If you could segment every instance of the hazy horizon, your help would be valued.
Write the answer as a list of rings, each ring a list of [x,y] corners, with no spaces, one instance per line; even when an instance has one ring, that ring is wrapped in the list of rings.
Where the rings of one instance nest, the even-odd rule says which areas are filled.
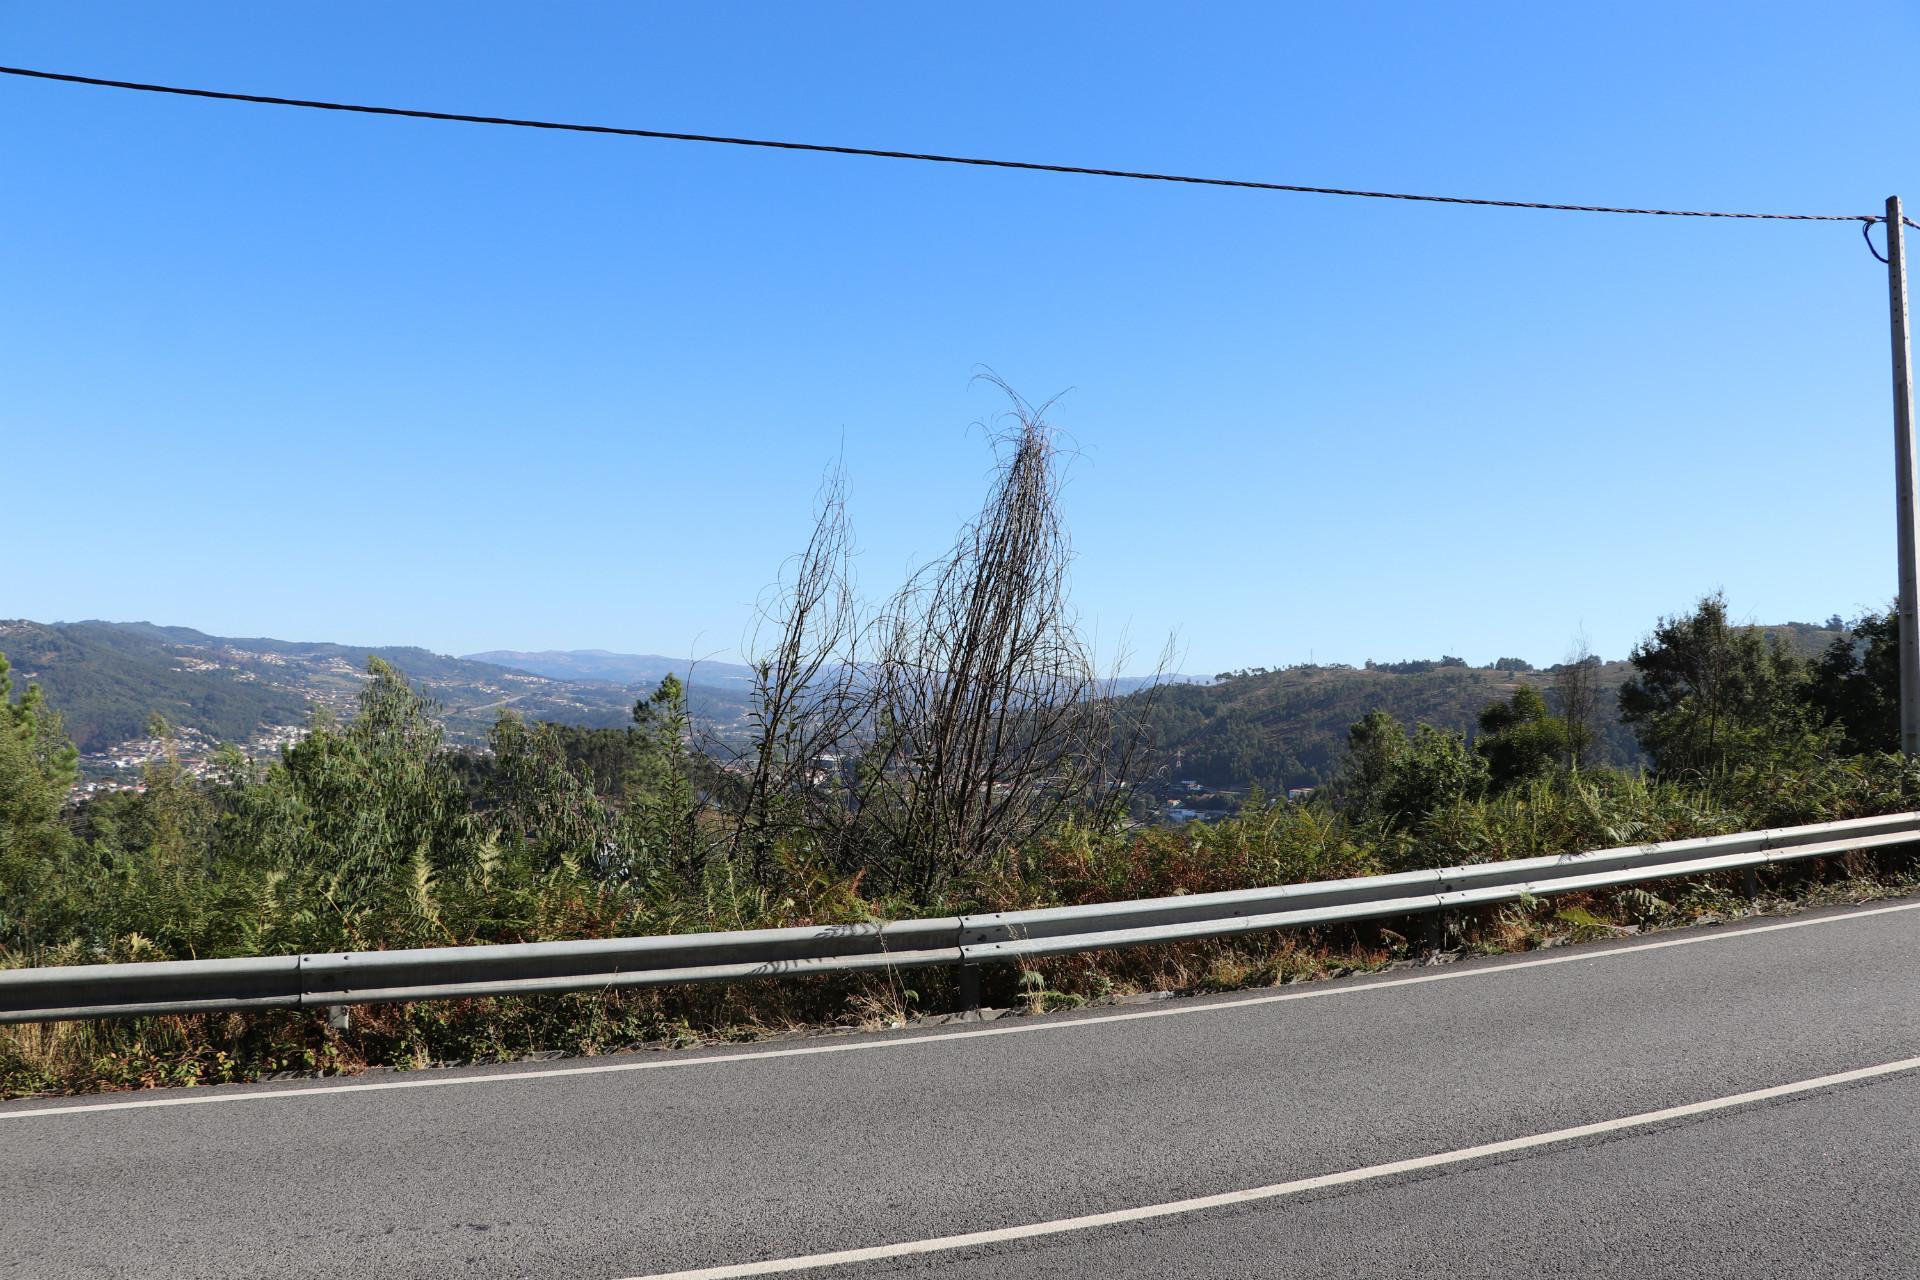
[[[215,630],[187,621],[124,617],[32,618],[23,615],[16,620],[59,626],[89,623],[182,627],[215,637],[231,639],[266,639],[296,643],[329,644],[368,649],[409,647],[467,660],[492,660],[489,655],[561,656],[574,655],[613,658],[639,658],[736,666],[748,665],[745,656],[737,649],[674,652],[663,646],[628,647],[489,644],[471,648],[446,649],[420,643],[409,638],[295,634],[271,629]],[[1287,662],[1251,658],[1205,669],[1176,660],[1167,669],[1167,674],[1209,679],[1222,672],[1264,667],[1270,669],[1312,663],[1361,667],[1368,661],[1383,663],[1457,656],[1476,668],[1490,667],[1500,658],[1519,658],[1543,669],[1567,659],[1573,647],[1571,642],[1564,651],[1551,655],[1535,655],[1507,650],[1486,654],[1403,651],[1378,645],[1355,655],[1319,653]],[[1796,623],[1822,627],[1826,617],[1787,619],[1736,618],[1744,625],[1779,626]],[[1151,661],[1127,667],[1119,673],[1130,678],[1152,673]],[[1594,648],[1595,655],[1607,661],[1624,660],[1628,651],[1604,652]],[[1654,622],[1651,618],[1642,633],[1651,631]]]

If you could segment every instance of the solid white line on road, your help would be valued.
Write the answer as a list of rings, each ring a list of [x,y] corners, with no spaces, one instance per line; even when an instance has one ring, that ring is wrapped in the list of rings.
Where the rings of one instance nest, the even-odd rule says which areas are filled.
[[[1287,1182],[1145,1206],[1015,1226],[863,1248],[652,1274],[632,1280],[736,1280],[743,1277],[775,1275],[1003,1243],[1218,1209],[1385,1178],[1649,1126],[1920,1069],[1920,1056],[1639,1114]]]
[[[1920,901],[1602,949],[1573,947],[1553,956],[1385,980],[1317,985],[1243,998],[1072,1018],[1044,1019],[887,1038],[868,1038],[786,1048],[683,1057],[676,1056],[472,1075],[430,1073],[399,1079],[346,1084],[233,1091],[211,1089],[129,1100],[0,1110],[0,1122],[119,1111],[280,1100],[296,1101],[370,1092],[522,1082],[654,1070],[712,1066],[923,1045],[931,1043],[1058,1031],[1117,1023],[1221,1012],[1274,1004],[1501,975],[1571,963],[1637,956],[1671,948],[1719,942],[1920,909]]]

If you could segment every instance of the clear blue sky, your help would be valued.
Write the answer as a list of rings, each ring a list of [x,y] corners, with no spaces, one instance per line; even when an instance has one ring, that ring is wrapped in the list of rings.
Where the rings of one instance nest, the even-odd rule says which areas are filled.
[[[724,657],[740,642],[750,603],[804,536],[818,473],[844,450],[865,582],[877,589],[944,544],[980,498],[990,461],[972,425],[997,407],[971,373],[989,365],[1033,399],[1067,391],[1055,419],[1081,446],[1068,492],[1079,606],[1106,642],[1179,634],[1182,669],[1417,656],[1560,658],[1577,628],[1617,657],[1654,621],[1715,586],[1756,620],[1814,619],[1882,604],[1894,589],[1885,277],[1853,226],[1549,214],[1226,191],[362,118],[0,80],[0,412],[6,446],[0,617],[148,619],[226,633],[471,649],[588,647]],[[826,6],[9,4],[0,9],[0,61],[103,76],[445,109],[1338,185],[1553,201],[1853,213],[1920,190],[1910,117],[1920,21],[1906,5],[1511,4]]]

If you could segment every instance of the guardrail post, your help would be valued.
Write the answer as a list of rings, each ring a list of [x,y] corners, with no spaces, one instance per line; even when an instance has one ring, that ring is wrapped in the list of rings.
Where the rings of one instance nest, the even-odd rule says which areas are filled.
[[[960,1013],[973,1013],[979,1011],[981,998],[980,987],[980,965],[963,962],[958,968],[958,988],[956,1002]]]
[[[351,1018],[350,1013],[351,1006],[343,1004],[326,1005],[327,1013],[327,1024],[333,1030],[340,1032],[346,1032],[350,1027]]]
[[[1751,866],[1743,868],[1742,879],[1742,892],[1750,904],[1759,898],[1759,890],[1756,867]]]

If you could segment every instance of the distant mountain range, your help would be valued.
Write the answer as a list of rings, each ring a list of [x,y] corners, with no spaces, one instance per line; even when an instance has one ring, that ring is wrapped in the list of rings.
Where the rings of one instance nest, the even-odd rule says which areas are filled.
[[[593,650],[528,652],[497,650],[454,658],[413,647],[381,647],[214,636],[184,627],[93,621],[54,624],[0,620],[0,650],[12,662],[15,684],[38,683],[84,753],[97,759],[119,745],[142,740],[155,713],[207,742],[234,742],[266,752],[321,706],[350,717],[371,656],[385,659],[439,705],[452,742],[481,743],[503,708],[527,718],[602,728],[630,724],[632,704],[671,672],[687,681],[690,713],[716,737],[737,739],[747,730],[752,672],[745,665]],[[1403,719],[1470,733],[1482,708],[1524,684],[1546,685],[1549,673],[1473,667],[1455,661],[1388,663],[1377,668],[1310,666],[1233,673],[1211,681],[1178,675],[1162,677],[1159,690],[1140,692],[1148,677],[1118,681],[1117,693],[1152,699],[1146,710],[1156,774],[1233,787],[1255,782],[1272,789],[1317,783],[1329,778],[1344,748],[1348,725],[1378,707]],[[1609,662],[1602,669],[1604,723],[1596,759],[1626,764],[1639,756],[1631,736],[1613,717],[1613,692],[1630,672],[1626,662]],[[1841,632],[1792,622],[1767,628],[1804,653],[1816,653]]]
[[[488,663],[561,680],[605,681],[633,685],[656,686],[668,673],[677,676],[691,688],[699,687],[725,691],[751,692],[754,671],[745,665],[720,661],[670,658],[658,655],[626,654],[597,649],[557,651],[525,651],[495,650],[465,655],[465,660]],[[1121,676],[1113,681],[1114,692],[1126,694],[1153,683],[1209,683],[1207,678],[1178,674],[1158,676]]]
[[[598,728],[630,724],[632,706],[671,672],[687,683],[689,709],[698,722],[724,739],[745,727],[753,674],[744,664],[594,650],[529,652],[498,650],[456,657],[408,646],[374,646],[219,636],[184,627],[95,620],[53,624],[19,619],[0,621],[0,649],[13,665],[16,684],[38,683],[85,755],[100,756],[121,744],[144,740],[155,714],[206,742],[229,742],[266,749],[323,707],[344,719],[352,714],[370,656],[384,659],[438,704],[452,742],[480,743],[503,708],[526,717]]]
[[[500,711],[509,707],[527,718],[598,727],[630,724],[632,703],[658,679],[630,683],[612,679],[558,678],[498,663],[441,655],[417,647],[386,647],[214,636],[188,628],[98,621],[53,624],[0,620],[0,651],[8,655],[16,685],[39,683],[83,753],[98,754],[117,744],[146,737],[148,723],[155,714],[213,741],[248,744],[277,727],[304,725],[316,706],[351,715],[371,656],[381,657],[406,676],[422,693],[438,702],[452,741],[481,742]],[[698,678],[688,692],[691,711],[722,730],[744,716],[745,692]]]
[[[666,675],[673,674],[688,684],[720,688],[750,689],[753,671],[745,665],[707,660],[677,659],[656,655],[628,654],[592,649],[563,651],[525,651],[495,650],[465,655],[463,660],[504,667],[560,680],[607,682],[622,684],[656,686]]]

